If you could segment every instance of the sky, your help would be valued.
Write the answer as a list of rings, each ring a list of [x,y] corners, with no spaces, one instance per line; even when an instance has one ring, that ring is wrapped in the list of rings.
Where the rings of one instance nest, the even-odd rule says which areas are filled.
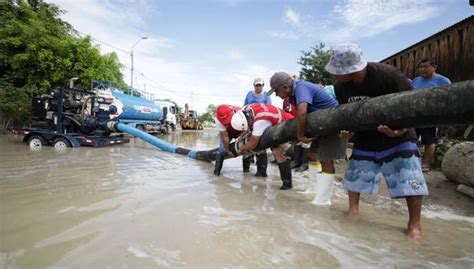
[[[248,91],[253,90],[253,81],[257,76],[265,80],[265,91],[269,91],[269,80],[272,74],[279,71],[297,74],[302,67],[297,63],[302,51],[307,51],[320,42],[325,43],[327,48],[343,42],[359,43],[363,51],[363,57],[369,61],[379,61],[473,14],[474,8],[469,6],[469,0],[271,0],[54,0],[45,0],[58,5],[65,13],[60,17],[69,23],[83,35],[90,35],[103,53],[116,52],[122,64],[125,83],[130,84],[131,72],[131,48],[142,37],[148,38],[139,41],[133,49],[134,59],[134,87],[154,94],[155,98],[175,100],[182,108],[185,103],[200,113],[204,112],[209,104],[225,104],[242,105]],[[272,95],[272,103],[281,107],[281,99]]]

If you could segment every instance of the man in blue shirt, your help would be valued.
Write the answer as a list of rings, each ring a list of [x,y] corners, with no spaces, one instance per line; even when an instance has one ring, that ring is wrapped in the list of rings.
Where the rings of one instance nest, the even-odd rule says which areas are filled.
[[[412,83],[414,90],[429,89],[440,86],[450,84],[451,82],[448,78],[436,73],[436,63],[428,58],[424,58],[426,59],[422,59],[418,66],[418,70],[420,75],[413,80]],[[421,141],[424,146],[424,152],[422,162],[422,172],[429,172],[430,164],[434,157],[436,146],[436,138],[437,128],[417,128],[416,131],[418,137],[421,137]]]
[[[271,104],[271,100],[269,96],[266,95],[263,91],[264,86],[264,82],[262,78],[256,77],[253,82],[254,90],[248,92],[244,102],[244,106],[249,104],[258,103],[267,104]],[[256,161],[257,169],[257,173],[254,175],[257,177],[268,177],[266,172],[268,163],[267,157],[266,150],[264,150],[256,155],[257,157],[257,163]],[[250,163],[254,155],[249,156],[244,156],[243,161],[244,171],[249,171]]]
[[[297,106],[297,137],[300,142],[305,143],[312,143],[308,154],[309,164],[309,186],[307,192],[314,192],[317,184],[326,182],[328,187],[325,194],[319,188],[313,203],[319,205],[326,205],[330,204],[330,198],[335,177],[335,173],[334,160],[344,158],[346,152],[347,140],[335,135],[322,136],[315,139],[306,137],[305,134],[307,114],[318,110],[338,106],[338,102],[319,86],[315,84],[302,80],[295,80],[288,74],[284,72],[277,72],[270,78],[271,89],[268,94],[275,92],[277,96],[283,99],[289,97],[291,102]],[[320,174],[317,168],[318,158],[321,164],[322,170]]]
[[[271,104],[271,100],[269,96],[263,92],[264,85],[264,81],[260,78],[256,78],[254,81],[253,86],[254,84],[254,90],[247,93],[244,103],[244,106],[250,104],[256,103]]]

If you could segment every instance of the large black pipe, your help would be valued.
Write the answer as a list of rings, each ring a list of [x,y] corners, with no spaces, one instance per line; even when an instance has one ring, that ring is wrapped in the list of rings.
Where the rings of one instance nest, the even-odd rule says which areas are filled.
[[[394,129],[418,127],[425,127],[474,124],[474,79],[431,89],[402,92],[377,97],[353,103],[341,105],[335,108],[320,110],[308,114],[307,125],[305,135],[309,137],[337,133],[341,130],[356,132],[375,129],[382,124],[387,125]],[[267,129],[262,136],[256,150],[261,150],[287,142],[296,140],[296,120],[294,119]],[[209,161],[215,160],[216,149],[208,151],[200,151],[196,152],[200,160]]]

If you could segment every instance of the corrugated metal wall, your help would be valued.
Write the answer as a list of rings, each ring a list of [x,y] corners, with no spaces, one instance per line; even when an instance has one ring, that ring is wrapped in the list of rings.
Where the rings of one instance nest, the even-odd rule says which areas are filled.
[[[454,82],[466,80],[474,79],[474,15],[424,40],[388,58],[380,61],[394,66],[398,68],[410,78],[417,77],[417,72],[416,68],[421,59],[426,57],[430,57],[436,60],[438,64],[437,73],[444,75]]]

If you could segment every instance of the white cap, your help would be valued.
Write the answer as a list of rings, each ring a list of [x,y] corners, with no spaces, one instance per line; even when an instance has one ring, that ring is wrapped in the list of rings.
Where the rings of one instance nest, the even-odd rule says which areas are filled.
[[[261,78],[257,77],[256,79],[255,77],[253,84],[254,86],[258,84],[263,85],[264,85],[264,80]]]

